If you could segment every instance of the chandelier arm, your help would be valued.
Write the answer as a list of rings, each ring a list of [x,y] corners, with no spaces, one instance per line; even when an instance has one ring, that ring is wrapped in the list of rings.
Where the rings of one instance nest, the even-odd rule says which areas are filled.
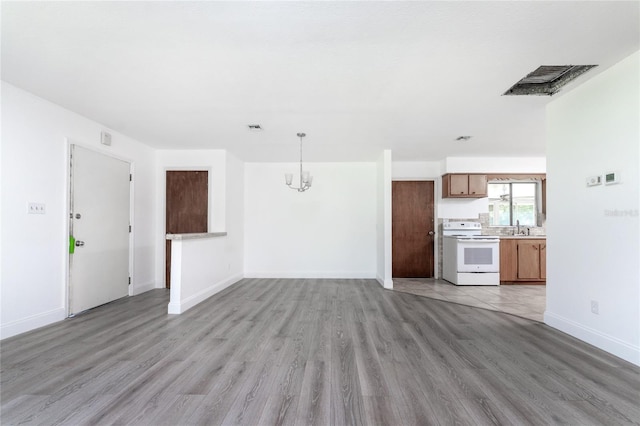
[[[309,189],[310,188],[308,185],[304,185],[301,187],[296,187],[289,185],[287,185],[290,189],[295,190],[299,192],[303,192]]]

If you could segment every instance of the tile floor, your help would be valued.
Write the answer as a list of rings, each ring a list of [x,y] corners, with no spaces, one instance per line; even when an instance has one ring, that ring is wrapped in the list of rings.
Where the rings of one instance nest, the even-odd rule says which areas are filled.
[[[490,286],[457,286],[442,280],[430,278],[393,278],[394,290],[446,301],[512,314],[543,323],[543,316],[546,305],[546,285],[512,285]]]

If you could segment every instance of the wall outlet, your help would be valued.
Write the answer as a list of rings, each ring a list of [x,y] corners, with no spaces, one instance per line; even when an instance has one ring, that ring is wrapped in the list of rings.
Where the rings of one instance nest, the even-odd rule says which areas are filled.
[[[45,214],[46,212],[46,207],[44,203],[39,203],[29,202],[28,205],[28,214]]]
[[[591,312],[594,314],[599,314],[599,304],[597,301],[593,301],[592,299],[591,304]]]

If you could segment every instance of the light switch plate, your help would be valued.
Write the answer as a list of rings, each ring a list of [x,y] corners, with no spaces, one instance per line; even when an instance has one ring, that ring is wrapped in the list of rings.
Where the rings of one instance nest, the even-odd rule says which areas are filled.
[[[111,146],[112,141],[112,137],[111,134],[105,131],[102,131],[101,134],[101,144],[108,146]]]
[[[602,184],[602,177],[598,175],[596,176],[592,176],[587,178],[586,183],[588,187],[600,185]]]
[[[28,204],[28,214],[45,214],[46,212],[46,207],[44,203],[40,203],[30,202]]]

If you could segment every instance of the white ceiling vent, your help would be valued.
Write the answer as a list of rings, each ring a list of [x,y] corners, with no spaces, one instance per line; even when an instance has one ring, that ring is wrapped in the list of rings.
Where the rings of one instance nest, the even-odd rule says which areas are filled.
[[[541,66],[519,81],[502,95],[552,95],[556,93],[564,86],[568,83],[597,65],[566,65],[562,66]]]

